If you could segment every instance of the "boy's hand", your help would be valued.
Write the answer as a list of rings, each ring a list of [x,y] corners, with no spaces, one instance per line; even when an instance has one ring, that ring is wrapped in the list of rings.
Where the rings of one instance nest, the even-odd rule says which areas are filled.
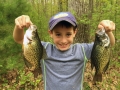
[[[107,31],[105,32],[110,32],[114,30],[115,30],[115,23],[113,21],[107,20],[103,20],[99,23],[98,28],[99,29],[105,28],[104,29]]]
[[[18,17],[15,19],[15,24],[18,29],[24,29],[25,27],[29,27],[32,23],[29,16],[27,15],[22,15]]]
[[[115,23],[113,21],[107,20],[103,20],[99,23],[98,28],[99,29],[103,29],[104,28],[110,39],[111,46],[113,46],[115,43],[115,38],[112,32],[114,29],[115,31]]]

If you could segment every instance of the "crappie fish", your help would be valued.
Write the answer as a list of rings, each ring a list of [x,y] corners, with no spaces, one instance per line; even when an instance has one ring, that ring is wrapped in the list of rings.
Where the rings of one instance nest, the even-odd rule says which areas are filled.
[[[22,46],[23,50],[23,53],[25,64],[26,65],[28,70],[32,72],[33,72],[34,76],[35,77],[37,77],[40,73],[41,75],[42,71],[40,65],[40,59],[42,59],[43,55],[43,47],[41,43],[41,41],[38,35],[37,31],[37,27],[35,25],[31,25],[26,31],[24,37],[23,44],[23,48]]]
[[[102,75],[108,68],[110,60],[110,40],[108,35],[106,34],[104,29],[100,30],[98,30],[95,35],[95,40],[92,51],[91,56],[91,68],[93,69],[94,66],[95,68],[95,74],[93,78],[93,82],[97,82],[95,81],[101,82],[102,80]]]

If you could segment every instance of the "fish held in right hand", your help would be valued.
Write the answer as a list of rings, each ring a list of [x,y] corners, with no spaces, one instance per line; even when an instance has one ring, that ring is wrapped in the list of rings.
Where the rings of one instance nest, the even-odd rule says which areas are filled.
[[[26,31],[24,36],[23,45],[23,54],[26,67],[27,65],[28,70],[32,71],[34,75],[34,77],[36,77],[40,74],[41,74],[42,71],[40,65],[40,60],[43,58],[44,54],[43,56],[44,52],[44,48],[41,43],[41,41],[38,34],[36,25],[31,25]]]

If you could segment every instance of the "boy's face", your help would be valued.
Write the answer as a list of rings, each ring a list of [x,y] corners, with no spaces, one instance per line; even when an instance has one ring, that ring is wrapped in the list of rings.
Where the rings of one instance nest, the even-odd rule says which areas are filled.
[[[55,28],[51,31],[49,29],[49,33],[52,38],[54,43],[59,50],[63,51],[68,50],[70,46],[73,42],[73,40],[76,34],[77,30],[73,30],[73,27],[67,28],[65,26],[61,27],[59,26]]]

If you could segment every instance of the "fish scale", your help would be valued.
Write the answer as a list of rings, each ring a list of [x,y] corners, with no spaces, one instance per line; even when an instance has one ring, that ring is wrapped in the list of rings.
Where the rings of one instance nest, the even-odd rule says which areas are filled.
[[[40,64],[40,61],[43,57],[43,55],[45,51],[43,51],[44,49],[42,45],[39,37],[37,32],[37,28],[36,25],[31,25],[26,31],[24,36],[23,45],[23,53],[25,64],[28,70],[32,72],[33,72],[35,79],[39,74],[43,73],[42,72]]]
[[[108,68],[110,60],[110,40],[108,35],[106,34],[104,28],[103,30],[99,30],[97,31],[95,36],[95,40],[92,51],[91,56],[91,68],[93,69],[95,66],[95,74],[93,78],[93,82],[97,82],[95,81],[101,82],[102,80],[102,75]]]

